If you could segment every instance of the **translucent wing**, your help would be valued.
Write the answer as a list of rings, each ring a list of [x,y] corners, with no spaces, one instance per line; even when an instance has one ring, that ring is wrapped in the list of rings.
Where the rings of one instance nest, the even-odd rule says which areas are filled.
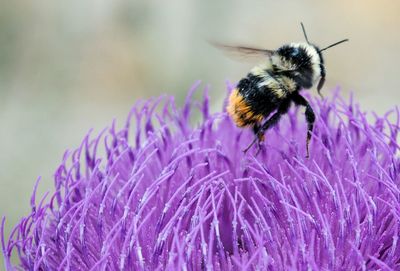
[[[265,59],[265,58],[270,56],[275,52],[272,50],[264,49],[248,47],[246,46],[236,46],[228,45],[212,42],[210,42],[210,44],[226,53],[230,56],[236,58],[244,59],[249,58],[261,58]]]

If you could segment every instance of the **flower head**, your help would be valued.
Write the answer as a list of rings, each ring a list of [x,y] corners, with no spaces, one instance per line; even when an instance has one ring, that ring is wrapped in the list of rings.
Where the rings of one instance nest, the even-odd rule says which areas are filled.
[[[200,102],[191,99],[197,84],[190,91],[182,110],[177,108],[172,98],[161,98],[138,103],[131,111],[122,129],[117,129],[115,123],[94,138],[86,136],[79,148],[64,155],[62,162],[55,174],[55,194],[37,201],[34,191],[31,201],[32,212],[15,227],[8,239],[3,234],[2,247],[7,269],[11,270],[15,266],[28,270],[225,270],[273,270],[306,269],[343,270],[400,268],[400,245],[398,240],[400,221],[400,172],[399,146],[396,140],[399,129],[399,111],[394,111],[398,121],[393,124],[385,117],[376,117],[374,125],[368,122],[366,116],[352,101],[346,104],[337,91],[331,100],[310,99],[317,116],[309,159],[305,158],[306,125],[303,114],[295,110],[284,117],[276,128],[267,132],[264,147],[256,158],[251,151],[245,155],[241,151],[253,138],[251,131],[237,128],[225,112],[210,114],[207,91]],[[203,116],[199,124],[192,124],[191,117],[197,109]],[[17,252],[19,263],[13,264],[10,257]]]

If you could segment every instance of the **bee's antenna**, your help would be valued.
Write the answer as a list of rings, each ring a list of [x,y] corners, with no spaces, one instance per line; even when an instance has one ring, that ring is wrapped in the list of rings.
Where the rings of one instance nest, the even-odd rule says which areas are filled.
[[[327,49],[335,46],[341,43],[349,41],[349,39],[344,39],[340,41],[339,41],[328,46],[324,48],[319,50],[319,52],[321,52]]]
[[[307,34],[306,33],[305,28],[302,22],[301,21],[301,25],[303,32],[304,36],[308,44],[310,44],[308,40]]]

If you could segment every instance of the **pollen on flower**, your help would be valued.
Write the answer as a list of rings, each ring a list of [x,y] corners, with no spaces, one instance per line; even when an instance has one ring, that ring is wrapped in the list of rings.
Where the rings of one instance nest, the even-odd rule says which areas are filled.
[[[294,110],[282,119],[277,128],[269,131],[263,148],[256,158],[253,153],[244,154],[240,151],[253,140],[252,130],[237,128],[225,110],[214,114],[210,114],[207,90],[201,102],[191,98],[200,85],[196,83],[190,91],[182,110],[176,106],[173,98],[162,97],[137,103],[129,113],[123,127],[118,130],[116,122],[96,136],[88,134],[76,150],[66,152],[55,174],[55,193],[40,200],[36,198],[37,182],[31,200],[31,214],[21,219],[8,236],[4,236],[5,218],[1,222],[2,240],[1,244],[7,270],[143,270],[304,270],[400,269],[399,227],[400,223],[400,168],[398,134],[400,127],[400,114],[398,109],[391,112],[396,122],[389,122],[389,114],[368,123],[366,116],[352,100],[345,102],[337,90],[330,100],[310,99],[317,116],[309,159],[305,158],[304,136],[307,128],[301,113]],[[203,115],[200,124],[195,125],[190,121],[196,109]]]

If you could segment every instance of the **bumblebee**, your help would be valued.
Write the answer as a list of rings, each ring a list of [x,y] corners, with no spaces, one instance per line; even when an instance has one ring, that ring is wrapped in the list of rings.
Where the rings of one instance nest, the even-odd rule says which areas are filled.
[[[322,96],[320,92],[325,82],[326,72],[322,52],[327,49],[349,40],[345,38],[322,49],[309,42],[303,23],[301,25],[306,42],[294,43],[286,44],[275,50],[260,49],[240,46],[232,46],[213,44],[221,49],[246,55],[256,55],[266,57],[267,59],[266,63],[256,66],[249,72],[245,78],[241,79],[231,93],[229,99],[229,103],[226,110],[238,127],[245,127],[250,126],[255,134],[255,138],[247,148],[243,150],[245,153],[258,141],[259,152],[266,131],[278,123],[282,115],[287,113],[292,102],[297,106],[301,106],[305,107],[305,115],[308,126],[306,141],[306,157],[309,158],[309,143],[311,139],[315,118],[314,112],[308,101],[304,97],[299,94],[302,89],[310,89],[319,78],[317,89],[318,93]]]

